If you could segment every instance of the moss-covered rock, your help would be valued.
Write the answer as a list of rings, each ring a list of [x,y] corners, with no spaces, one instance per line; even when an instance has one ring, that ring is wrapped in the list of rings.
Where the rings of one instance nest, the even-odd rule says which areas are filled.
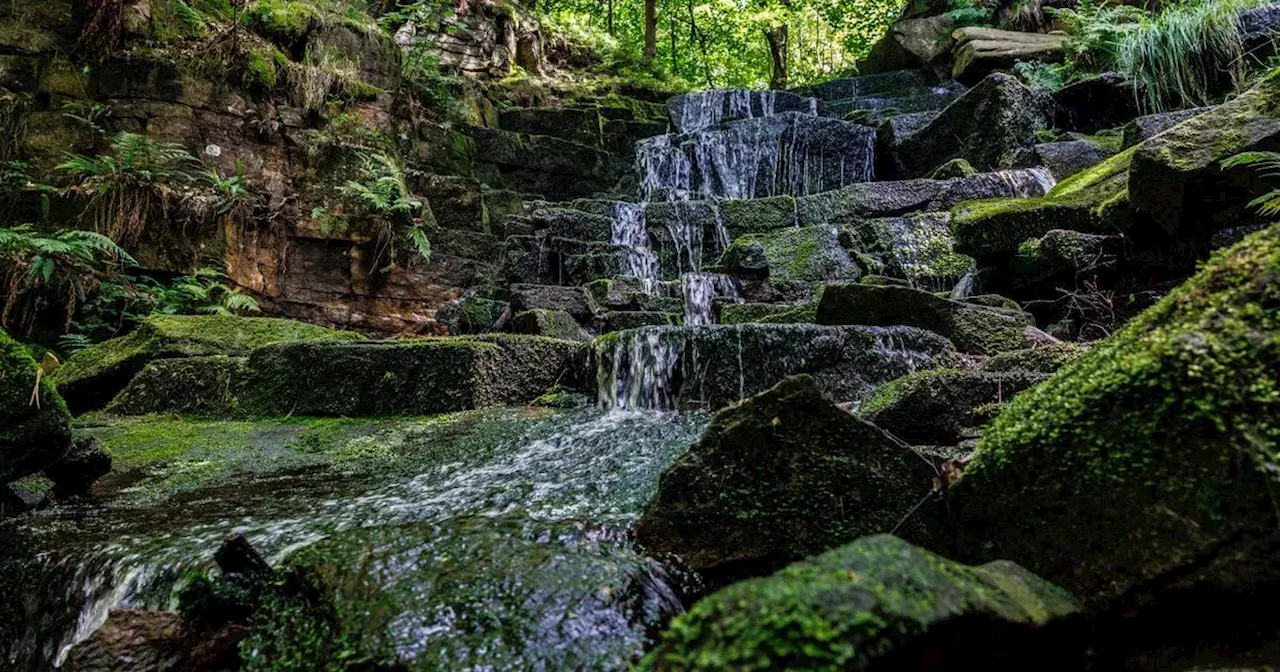
[[[246,358],[221,355],[199,357],[160,359],[147,363],[106,407],[107,412],[128,415],[138,415],[150,413],[175,413],[217,416],[230,416],[238,414],[242,387],[247,379]]]
[[[635,526],[636,538],[650,553],[674,553],[692,568],[720,580],[767,573],[781,565],[829,549],[863,535],[892,528],[930,491],[933,472],[925,463],[874,426],[852,416],[824,399],[816,381],[808,375],[789,377],[771,389],[717,415],[697,443],[662,475],[657,494]],[[927,514],[910,518],[901,528],[906,536],[923,541],[930,537]]]
[[[476,297],[468,297],[443,307],[437,312],[436,319],[447,327],[450,335],[457,336],[484,333],[492,330],[502,323],[505,315],[509,320],[511,307],[508,302]]]
[[[804,304],[798,305],[763,303],[744,303],[727,305],[720,311],[720,324],[773,323],[813,323],[817,304],[815,300]]]
[[[979,173],[965,158],[956,158],[945,162],[933,170],[928,177],[935,180],[943,180],[957,178],[968,177]]]
[[[758,259],[762,254],[770,282],[776,285],[789,285],[841,279],[856,280],[861,273],[839,241],[839,237],[831,227],[814,226],[783,229],[772,233],[752,234],[737,239],[725,250],[722,261],[726,268],[750,273],[749,260]]]
[[[865,400],[859,410],[859,415],[897,437],[914,445],[957,445],[967,430],[984,424],[988,418],[985,407],[1003,404],[1047,376],[1024,372],[994,373],[952,370],[930,370],[912,374],[883,386]]]
[[[1043,198],[1016,199],[989,199],[962,203],[953,208],[951,224],[956,240],[956,249],[985,261],[1006,261],[1016,253],[1023,242],[1043,235],[1056,229],[1103,234],[1115,233],[1127,229],[1128,199],[1128,172],[1136,149],[1130,149],[1060,182]]]
[[[655,311],[607,311],[600,316],[600,333],[616,332],[648,326],[667,326],[679,324],[682,316],[678,313]]]
[[[1276,410],[1280,392],[1280,226],[1273,226],[1215,255],[1202,271],[1112,337],[1096,345],[1044,383],[1015,399],[986,433],[971,464],[951,492],[957,523],[956,552],[966,558],[1011,557],[1069,588],[1093,606],[1107,605],[1139,588],[1145,592],[1194,585],[1220,591],[1249,591],[1280,576],[1273,550],[1277,538],[1276,489],[1280,467],[1275,448],[1280,439]]]
[[[561,310],[533,309],[515,315],[510,324],[510,330],[514,333],[519,334],[543,336],[570,341],[588,341],[592,339],[570,314]]]
[[[1242,208],[1256,195],[1250,182],[1253,173],[1248,168],[1224,172],[1219,165],[1222,160],[1241,152],[1274,149],[1280,140],[1280,72],[1275,72],[1263,79],[1257,86],[1225,104],[1185,121],[1137,146],[1130,175],[1129,192],[1135,214],[1157,226],[1170,236],[1206,238],[1215,229],[1240,216]]]
[[[657,648],[640,664],[643,670],[840,670],[937,668],[942,669],[981,669],[994,660],[1004,660],[1020,646],[1018,638],[1079,611],[1070,594],[1010,562],[998,561],[975,567],[953,562],[888,535],[866,537],[770,576],[734,584],[702,600],[671,624]],[[1020,651],[1029,667],[1037,667],[1039,651]]]
[[[1116,259],[1122,237],[1087,233],[1054,228],[1041,237],[1027,240],[1020,244],[1016,255],[1012,261],[1012,271],[1018,284],[1034,283],[1064,273],[1079,277],[1098,270],[1110,259]]]
[[[159,359],[215,355],[245,355],[255,348],[272,343],[321,339],[335,341],[350,341],[363,339],[360,334],[333,330],[287,319],[222,316],[151,316],[127,336],[104,342],[75,354],[55,373],[54,380],[72,412],[77,414],[103,408],[148,362]]]
[[[819,324],[833,325],[852,324],[880,326],[907,325],[935,332],[949,339],[963,352],[989,355],[1028,347],[1026,328],[1031,325],[1031,317],[1024,313],[966,303],[936,296],[928,292],[906,287],[859,284],[828,284],[817,309],[816,318]]]
[[[421,671],[449,669],[623,669],[644,651],[652,633],[681,607],[660,564],[637,554],[617,531],[582,521],[540,522],[517,516],[454,518],[440,522],[358,529],[338,533],[293,555],[251,619],[249,637],[242,649],[245,671],[315,670],[317,661],[334,664],[322,669],[350,669],[337,661],[365,660],[364,668]]]
[[[1078,358],[1086,352],[1086,347],[1073,343],[1062,343],[997,354],[985,361],[978,367],[981,371],[997,373],[1004,372],[1019,371],[1048,374],[1056,373],[1062,367]]]
[[[0,484],[38,471],[62,457],[71,446],[70,416],[65,403],[49,380],[38,375],[40,365],[30,355],[27,348],[0,329]]]

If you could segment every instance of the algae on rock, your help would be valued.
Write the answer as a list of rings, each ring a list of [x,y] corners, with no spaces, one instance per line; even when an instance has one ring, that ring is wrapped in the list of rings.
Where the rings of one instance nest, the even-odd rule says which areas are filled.
[[[60,459],[71,446],[70,415],[64,402],[50,381],[40,374],[40,366],[30,355],[27,348],[0,329],[0,483],[4,483],[36,472]]]

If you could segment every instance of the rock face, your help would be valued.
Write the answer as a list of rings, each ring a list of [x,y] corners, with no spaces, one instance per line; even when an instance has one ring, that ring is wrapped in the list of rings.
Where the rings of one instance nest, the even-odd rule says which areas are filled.
[[[982,306],[939,297],[927,292],[907,287],[844,283],[826,286],[817,310],[817,323],[830,325],[851,324],[874,325],[903,324],[929,330],[948,338],[963,352],[989,355],[1004,351],[1022,349],[1028,346],[1026,330],[1032,323],[1030,316],[1018,311]]]
[[[892,529],[930,491],[933,472],[922,460],[873,425],[853,417],[824,399],[813,377],[795,376],[738,406],[720,412],[697,443],[663,474],[657,494],[635,526],[636,539],[651,553],[673,553],[695,570],[719,579],[765,574],[781,565],[826,550],[866,534]],[[929,537],[926,514],[911,517],[900,529],[906,537],[923,541]]]
[[[1220,165],[1222,160],[1241,152],[1276,149],[1280,144],[1280,74],[1273,73],[1252,89],[1225,104],[1188,120],[1141,144],[1134,154],[1129,183],[1129,195],[1135,215],[1145,220],[1168,236],[1205,239],[1215,230],[1240,218],[1252,196],[1267,190],[1256,191],[1254,171],[1247,168],[1223,172]]]
[[[72,441],[67,407],[47,377],[37,378],[39,366],[24,347],[0,329],[0,484],[38,471],[59,459],[68,451]]]
[[[860,416],[907,442],[916,445],[957,445],[967,430],[984,424],[998,412],[999,407],[1033,385],[1045,379],[1047,375],[1022,372],[992,373],[951,370],[929,370],[910,375],[885,385],[866,399],[858,411]]]
[[[1011,150],[1035,145],[1035,131],[1052,124],[1052,101],[1042,92],[1030,89],[1008,74],[995,73],[984,79],[949,106],[929,124],[900,142],[894,149],[892,159],[898,175],[904,177],[917,177],[927,175],[937,166],[951,159],[964,157],[980,172],[999,168],[1005,154]]]
[[[1273,406],[1278,385],[1280,316],[1280,227],[1273,226],[1214,256],[1205,269],[1108,340],[1099,343],[1047,381],[1017,398],[990,427],[965,473],[951,491],[957,558],[1014,558],[1069,589],[1092,606],[1108,606],[1140,589],[1145,593],[1191,587],[1228,594],[1247,594],[1280,577],[1273,551],[1277,533],[1275,443],[1280,437]]]
[[[981,27],[965,27],[955,31],[952,37],[955,41],[953,54],[952,75],[956,80],[969,84],[977,82],[993,71],[1011,69],[1017,61],[1060,61],[1063,57],[1063,46],[1068,38],[1064,35],[1051,35],[1000,30]]]
[[[354,341],[364,337],[352,332],[341,332],[287,319],[220,316],[172,316],[159,315],[150,317],[127,336],[104,342],[75,354],[55,373],[54,380],[74,414],[103,408],[148,362],[161,359],[214,355],[245,355],[255,348],[272,343],[288,341],[317,340]]]
[[[1010,562],[998,561],[979,566],[957,564],[887,534],[862,539],[785,569],[772,576],[738,583],[703,599],[672,624],[657,647],[639,666],[645,670],[790,670],[913,669],[917,668],[968,669],[986,667],[993,660],[1039,668],[1045,650],[1019,643],[1017,639],[1078,612],[1078,605],[1068,593]]]

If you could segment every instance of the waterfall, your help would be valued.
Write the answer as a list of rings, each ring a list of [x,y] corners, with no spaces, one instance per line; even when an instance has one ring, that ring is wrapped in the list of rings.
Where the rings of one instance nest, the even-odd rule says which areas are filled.
[[[627,332],[613,340],[613,352],[606,352],[608,345],[597,347],[597,381],[599,406],[609,410],[674,410],[678,403],[677,382],[675,374],[680,352],[684,345],[683,333],[679,330],[663,329],[640,329]]]
[[[692,272],[682,274],[681,280],[685,309],[684,325],[689,326],[703,326],[712,324],[712,300],[719,295],[735,301],[741,300],[733,279],[725,275],[717,273]]]
[[[611,243],[624,248],[625,256],[622,269],[624,274],[638,278],[642,281],[646,292],[652,292],[656,283],[661,279],[659,261],[652,249],[646,225],[644,204],[617,202],[613,204],[613,222],[611,230]]]
[[[1049,193],[1056,186],[1057,181],[1048,168],[1042,166],[1018,170],[1000,171],[994,174],[1009,188],[1013,197],[1022,198],[1028,198],[1041,197]]]

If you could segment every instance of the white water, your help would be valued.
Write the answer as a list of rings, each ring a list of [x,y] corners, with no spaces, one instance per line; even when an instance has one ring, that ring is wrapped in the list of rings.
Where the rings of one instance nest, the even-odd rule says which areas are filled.
[[[685,310],[684,325],[689,326],[706,326],[714,323],[712,307],[713,299],[718,296],[728,298],[736,302],[742,299],[732,278],[722,274],[701,272],[691,272],[682,274],[681,281]]]
[[[625,257],[623,267],[624,274],[642,279],[646,292],[652,292],[655,285],[660,279],[659,261],[652,248],[647,229],[644,204],[616,202],[613,205],[613,221],[611,233],[611,243],[625,248]]]

